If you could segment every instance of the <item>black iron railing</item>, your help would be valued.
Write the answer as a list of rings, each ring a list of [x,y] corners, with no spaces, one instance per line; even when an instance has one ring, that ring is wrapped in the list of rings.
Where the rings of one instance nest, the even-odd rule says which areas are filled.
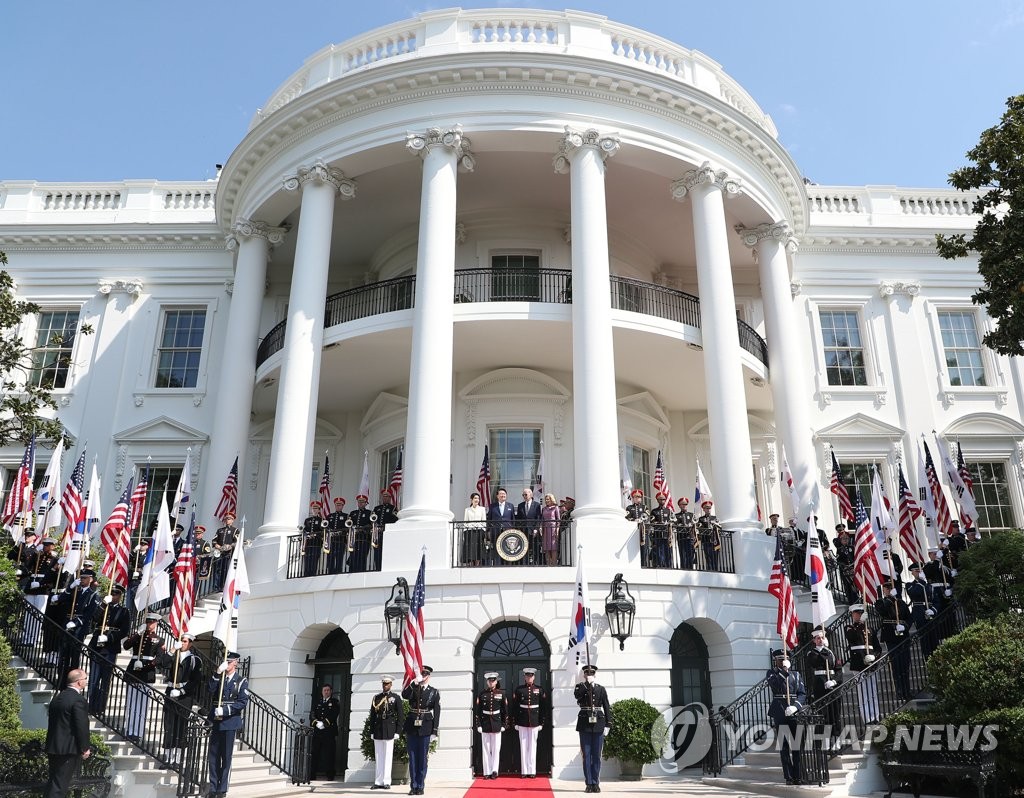
[[[218,665],[224,661],[227,652],[222,641],[211,637],[210,644],[205,651],[203,645],[192,644],[192,653],[199,659],[202,666],[204,676],[208,677],[214,673]],[[167,620],[162,619],[158,622],[157,633],[162,639],[166,647],[170,650],[172,641],[176,639]],[[245,656],[239,660],[237,671],[245,678],[249,678],[251,666],[251,656]]]
[[[555,269],[531,269],[521,268],[487,269],[459,269],[455,271],[455,303],[520,301],[550,303],[571,303],[571,271]]]
[[[721,530],[714,534],[698,535],[694,538],[680,533],[666,531],[662,526],[649,524],[637,526],[636,536],[640,545],[641,568],[676,570],[686,570],[725,573],[735,573],[735,562],[733,550],[733,532],[726,530]]]
[[[611,276],[611,302],[614,309],[636,312],[658,317],[700,329],[700,303],[697,297],[678,290],[633,279]]]
[[[829,587],[833,600],[837,604],[846,604],[848,600],[847,594],[842,580],[841,567],[829,551],[824,555]],[[810,588],[809,580],[805,572],[803,559],[806,554],[801,554],[797,551],[796,556],[800,561],[797,568],[791,568],[792,580],[792,585]]]
[[[352,528],[351,532],[325,532],[329,542],[326,549],[321,535],[308,538],[302,533],[289,536],[286,577],[290,579],[336,574],[380,571],[383,548],[388,535],[386,529],[374,535],[370,529]]]
[[[542,521],[520,521],[507,522],[452,522],[453,531],[451,560],[453,567],[478,567],[489,568],[512,567],[553,567],[574,565],[573,554],[575,550],[575,524],[560,525],[557,532],[550,528],[546,534]]]

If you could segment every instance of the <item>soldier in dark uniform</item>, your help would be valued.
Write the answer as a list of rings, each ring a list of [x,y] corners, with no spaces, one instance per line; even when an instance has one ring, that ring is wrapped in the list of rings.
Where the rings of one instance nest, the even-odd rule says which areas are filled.
[[[321,517],[321,505],[319,501],[310,501],[309,506],[309,515],[304,519],[302,527],[301,546],[302,575],[308,577],[317,575],[321,556],[323,552],[324,534],[327,530],[328,520]]]
[[[66,613],[60,605],[59,598],[63,590],[61,583],[61,562],[54,548],[57,542],[49,536],[42,540],[42,548],[37,556],[25,596],[34,598],[33,604],[40,603],[39,610],[54,624],[44,624],[42,634],[42,647],[49,662],[55,663],[60,650],[61,638],[58,627],[63,626],[67,619]]]
[[[81,667],[81,652],[86,636],[91,629],[97,611],[101,605],[101,601],[96,591],[94,582],[95,572],[91,569],[82,568],[79,577],[68,586],[63,593],[54,599],[59,609],[61,621],[69,634],[62,636],[60,647],[60,658],[57,670],[62,682],[68,671]]]
[[[789,535],[792,541],[792,556],[789,562],[789,569],[793,583],[807,585],[808,580],[805,571],[806,547],[806,533],[797,526],[796,518],[790,518],[788,523]],[[786,538],[784,538],[784,551],[787,544]]]
[[[836,558],[843,587],[848,603],[854,603],[859,599],[854,575],[855,555],[855,547],[854,542],[845,524],[841,523],[836,525],[837,536],[834,541],[836,554]]]
[[[639,534],[641,567],[650,567],[650,554],[651,544],[649,524],[650,516],[649,511],[644,502],[644,492],[639,488],[634,488],[630,494],[631,502],[624,511],[626,519],[636,523]]]
[[[214,571],[214,581],[213,588],[214,592],[222,590],[228,567],[231,560],[233,551],[238,541],[239,531],[235,526],[235,514],[229,510],[223,517],[224,525],[217,530],[212,541],[215,562],[213,567]]]
[[[701,551],[703,552],[706,570],[717,571],[719,554],[721,547],[721,528],[716,515],[712,514],[713,503],[709,500],[704,500],[701,505],[704,514],[697,518],[696,525],[699,538]]]
[[[696,533],[696,522],[694,514],[688,509],[689,499],[683,496],[679,501],[680,510],[675,515],[675,530],[676,544],[679,554],[681,568],[685,570],[693,570],[696,560],[696,549],[698,541]]]
[[[181,636],[180,644],[172,640],[170,651],[162,650],[157,659],[157,664],[168,671],[164,720],[164,739],[165,757],[169,765],[161,766],[165,769],[169,766],[178,770],[184,765],[184,752],[187,742],[188,721],[193,704],[199,704],[203,676],[201,662],[191,649],[195,636],[189,632]]]
[[[410,795],[423,795],[428,763],[428,752],[430,743],[437,740],[441,710],[439,691],[429,685],[429,678],[433,671],[431,667],[424,665],[421,671],[421,682],[411,682],[403,691],[402,697],[410,701],[410,709],[404,723],[410,770]]]
[[[875,609],[882,620],[881,639],[889,653],[895,690],[898,698],[902,701],[910,701],[911,693],[909,674],[910,662],[910,649],[906,646],[901,645],[907,638],[907,627],[911,619],[911,609],[900,596],[891,578],[886,577],[883,585],[879,587],[879,597],[875,603]]]
[[[28,529],[24,534],[22,541],[9,549],[7,557],[11,562],[15,563],[15,578],[21,580],[33,566],[35,561],[35,556],[38,552],[37,544],[38,536],[34,530]]]
[[[140,585],[142,577],[142,564],[146,558],[150,544],[149,539],[143,539],[134,548],[134,553],[135,563],[134,568],[129,577],[128,589],[126,603],[130,614],[133,618],[137,618],[134,599]]]
[[[487,779],[496,779],[498,775],[502,734],[510,724],[509,702],[506,694],[499,684],[497,672],[485,672],[486,688],[477,695],[474,702],[474,725],[481,738],[482,764],[482,776]]]
[[[897,590],[898,595],[902,596],[903,592],[903,581],[902,577],[904,568],[901,557],[887,546],[882,549],[883,560],[888,563],[894,588]],[[885,566],[883,563],[883,571]]]
[[[511,702],[512,716],[519,736],[521,761],[521,778],[536,778],[536,746],[539,733],[550,716],[551,703],[549,694],[544,688],[535,684],[536,668],[523,668],[524,684],[517,687],[513,694]]]
[[[952,598],[955,580],[953,575],[943,561],[938,548],[929,548],[928,552],[929,560],[922,566],[928,585],[931,590],[930,597],[931,605],[938,615],[944,609]]]
[[[811,700],[815,701],[825,697],[834,691],[842,679],[842,664],[828,645],[824,629],[819,625],[812,632],[812,646],[805,656],[805,665]],[[826,730],[831,741],[840,734],[841,700],[837,695],[822,707]]]
[[[374,570],[379,570],[382,559],[383,551],[384,533],[387,525],[398,522],[397,508],[393,502],[390,490],[384,489],[380,492],[380,503],[374,508],[373,512],[377,517],[374,530],[371,535],[371,547],[375,564]]]
[[[787,784],[802,784],[800,745],[791,745],[796,729],[796,723],[793,717],[806,701],[806,692],[804,682],[799,673],[790,670],[790,661],[783,650],[772,650],[773,666],[766,674],[767,683],[773,697],[768,710],[769,719],[781,738],[779,747],[783,774]]]
[[[368,559],[372,527],[371,512],[367,506],[368,500],[367,496],[361,494],[356,496],[357,508],[349,514],[349,519],[352,523],[353,535],[353,550],[349,552],[349,573],[366,572],[368,565]]]
[[[322,773],[327,781],[335,780],[338,725],[341,709],[340,701],[334,694],[331,684],[323,684],[321,688],[321,698],[312,705],[310,713],[312,733],[310,778],[314,780]]]
[[[667,496],[660,491],[656,496],[657,506],[651,510],[649,531],[652,539],[651,566],[661,568],[671,567],[672,562],[672,556],[669,546],[669,535],[673,518],[673,512],[666,506]]]
[[[205,539],[206,527],[198,524],[195,528],[195,533],[194,550],[196,558],[196,576],[197,580],[208,580],[211,576],[212,566],[213,560],[212,556],[213,550],[212,543]]]
[[[960,556],[967,550],[969,543],[967,536],[961,528],[959,522],[955,519],[951,521],[953,529],[948,539],[948,547],[951,571],[955,572],[960,566]]]
[[[145,722],[149,699],[149,693],[138,685],[141,683],[151,685],[156,681],[157,658],[163,647],[163,642],[157,632],[157,624],[161,617],[158,613],[150,612],[145,617],[145,624],[141,629],[124,640],[122,648],[133,653],[126,672],[127,694],[125,729],[125,737],[130,742],[140,742],[145,729]]]
[[[327,516],[327,527],[324,533],[328,538],[328,543],[324,548],[328,548],[327,561],[327,573],[332,574],[343,573],[347,544],[347,531],[346,522],[348,515],[344,511],[346,500],[339,496],[333,499],[334,510]]]
[[[913,561],[908,568],[912,578],[907,584],[905,590],[907,601],[911,608],[911,622],[919,633],[920,647],[922,655],[926,660],[939,644],[936,626],[931,622],[935,614],[929,596],[930,590],[920,564]]]
[[[404,705],[401,697],[392,691],[393,679],[389,676],[381,676],[382,691],[374,696],[371,702],[370,723],[375,752],[375,780],[372,789],[390,789],[394,742],[398,737],[405,721]]]
[[[579,734],[586,793],[600,793],[600,773],[604,738],[610,731],[612,723],[612,714],[607,692],[603,686],[596,683],[597,666],[587,665],[583,668],[583,680],[575,686],[574,697],[579,707],[576,729]]]
[[[236,652],[228,652],[225,661],[218,666],[216,675],[211,678],[208,685],[209,692],[218,698],[208,717],[213,726],[210,736],[209,753],[210,791],[207,798],[226,798],[228,788],[236,734],[244,725],[243,713],[249,701],[248,680],[236,671],[240,655]]]
[[[850,652],[850,670],[856,673],[868,668],[882,652],[881,645],[875,633],[868,628],[864,614],[864,605],[858,603],[850,606],[851,623],[845,627],[844,633]],[[877,672],[872,672],[862,678],[858,685],[858,695],[861,713],[865,724],[871,724],[879,721],[880,715],[877,687]]]
[[[103,606],[94,616],[94,632],[88,646],[96,655],[91,662],[88,699],[90,713],[102,714],[106,711],[107,697],[113,668],[117,657],[122,648],[122,642],[130,635],[130,616],[128,610],[121,603],[126,589],[120,585],[114,585],[108,595],[103,597],[101,602]]]

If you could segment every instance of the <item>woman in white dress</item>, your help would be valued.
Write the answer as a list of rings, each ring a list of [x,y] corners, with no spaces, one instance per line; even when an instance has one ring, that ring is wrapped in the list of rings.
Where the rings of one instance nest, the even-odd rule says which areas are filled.
[[[470,506],[465,509],[464,514],[463,543],[463,563],[474,566],[479,566],[483,558],[483,549],[486,525],[487,509],[482,506],[479,493],[473,492],[470,497]]]

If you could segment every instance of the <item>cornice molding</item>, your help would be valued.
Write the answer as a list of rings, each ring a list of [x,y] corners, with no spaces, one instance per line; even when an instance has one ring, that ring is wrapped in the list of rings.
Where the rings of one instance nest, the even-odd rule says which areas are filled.
[[[155,232],[115,231],[108,230],[92,232],[78,230],[16,233],[4,232],[2,237],[4,251],[75,252],[84,250],[107,251],[224,251],[224,236],[218,227],[212,230],[166,233]]]

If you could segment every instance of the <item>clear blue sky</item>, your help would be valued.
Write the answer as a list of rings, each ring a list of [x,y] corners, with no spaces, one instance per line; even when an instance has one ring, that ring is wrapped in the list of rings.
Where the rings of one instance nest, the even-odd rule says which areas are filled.
[[[0,180],[80,181],[158,178],[187,180],[208,178],[242,138],[254,112],[314,51],[379,26],[454,3],[389,0],[315,0],[223,2],[120,0],[0,0],[3,47],[0,85]],[[848,3],[822,2],[632,1],[580,0],[571,6],[651,31],[715,58],[775,120],[782,140],[806,176],[819,183],[843,185],[892,184],[914,187],[940,187],[984,129],[998,122],[1007,96],[1024,92],[1024,0],[895,0]],[[563,9],[566,2],[466,2],[465,7],[533,7]]]

